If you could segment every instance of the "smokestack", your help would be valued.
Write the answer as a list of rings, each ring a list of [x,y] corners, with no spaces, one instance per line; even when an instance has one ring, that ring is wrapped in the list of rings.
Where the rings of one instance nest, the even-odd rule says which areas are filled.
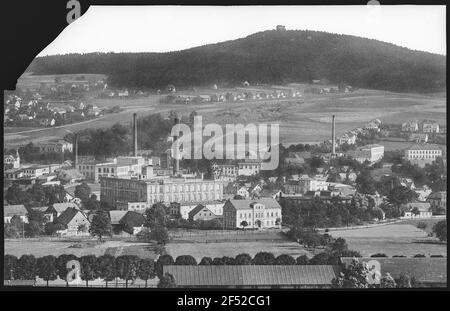
[[[335,156],[336,155],[335,144],[335,115],[333,115],[332,118],[332,156]]]
[[[179,171],[179,159],[178,155],[179,151],[178,145],[177,148],[175,150],[173,162],[173,175],[177,175]],[[175,143],[178,138],[179,137],[175,135],[173,138],[173,142],[175,145]],[[179,123],[179,121],[177,117],[176,119],[175,117],[174,122],[175,125]]]
[[[74,133],[73,144],[74,162],[74,168],[77,169],[78,165],[78,134],[76,133]]]
[[[133,156],[137,156],[137,122],[137,115],[135,112],[133,115]]]

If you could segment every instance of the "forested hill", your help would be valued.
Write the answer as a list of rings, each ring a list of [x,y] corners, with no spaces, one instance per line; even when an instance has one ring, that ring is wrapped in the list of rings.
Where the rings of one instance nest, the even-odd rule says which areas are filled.
[[[293,82],[308,82],[314,79],[325,79],[332,83],[348,83],[356,87],[406,92],[434,92],[444,90],[446,79],[446,56],[411,50],[383,42],[352,36],[310,31],[264,31],[240,39],[202,46],[181,51],[165,53],[106,53],[72,54],[36,58],[27,70],[38,74],[103,73],[110,76],[110,84],[122,87],[153,88],[162,88],[169,84],[173,84],[177,87],[185,87],[213,84],[236,84],[246,80],[253,84],[258,83],[279,84]],[[151,40],[150,36],[141,40]]]

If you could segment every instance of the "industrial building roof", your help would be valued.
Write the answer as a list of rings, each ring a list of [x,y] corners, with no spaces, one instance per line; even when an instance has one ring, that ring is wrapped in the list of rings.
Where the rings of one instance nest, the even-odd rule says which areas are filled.
[[[195,266],[168,265],[163,268],[165,273],[169,273],[173,275],[177,286],[276,286],[298,286],[331,285],[332,279],[336,277],[340,270],[338,266],[324,265],[236,265],[229,266],[227,265]]]

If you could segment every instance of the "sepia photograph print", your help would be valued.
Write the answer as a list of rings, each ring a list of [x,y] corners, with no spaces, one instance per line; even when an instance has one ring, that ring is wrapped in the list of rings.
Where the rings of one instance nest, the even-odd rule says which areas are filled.
[[[297,290],[337,291],[342,290],[447,290],[447,210],[446,5],[389,5],[372,0],[353,5],[122,5],[69,0],[55,1],[55,26],[27,58],[13,57],[3,74],[10,73],[4,86],[3,253],[3,290],[137,290],[141,291],[182,290],[173,305],[214,309],[219,306],[271,306],[273,297],[266,292]],[[28,37],[13,33],[24,49],[38,38],[31,23]],[[191,294],[198,289],[220,292],[218,298]],[[240,290],[239,296],[228,296],[225,290]],[[12,68],[23,66],[14,77]]]

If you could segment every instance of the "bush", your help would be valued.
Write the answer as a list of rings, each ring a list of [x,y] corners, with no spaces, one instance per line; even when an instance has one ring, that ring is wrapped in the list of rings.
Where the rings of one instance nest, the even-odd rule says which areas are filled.
[[[422,229],[420,230],[425,230],[427,228],[427,224],[424,222],[420,222],[418,223],[417,224],[417,228]]]
[[[372,258],[375,258],[388,257],[386,254],[382,253],[379,253],[371,255]]]

